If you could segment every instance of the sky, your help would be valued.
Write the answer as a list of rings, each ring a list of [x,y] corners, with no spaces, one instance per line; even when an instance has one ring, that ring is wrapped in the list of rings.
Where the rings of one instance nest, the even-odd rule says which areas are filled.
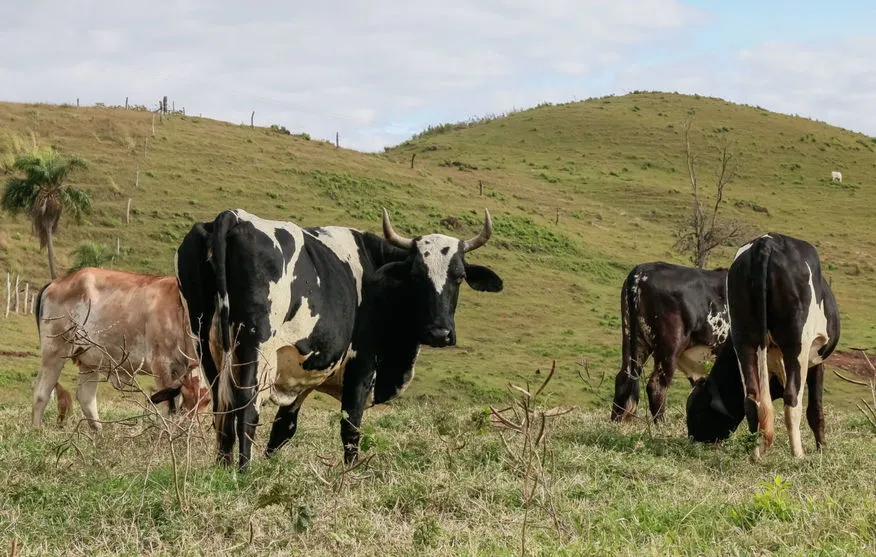
[[[640,90],[698,93],[816,119],[876,136],[876,1],[869,0],[798,1],[782,0],[465,0],[306,0],[154,0],[134,3],[103,0],[0,0],[0,101],[121,105],[126,100],[153,108],[164,94],[186,113],[246,124],[253,110],[257,126],[275,124],[325,140],[339,134],[342,146],[372,152],[400,143],[427,126],[534,106],[542,102],[564,102]]]

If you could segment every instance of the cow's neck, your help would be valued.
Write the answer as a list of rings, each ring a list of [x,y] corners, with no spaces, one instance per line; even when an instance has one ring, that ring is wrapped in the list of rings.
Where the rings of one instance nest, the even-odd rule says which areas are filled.
[[[414,366],[420,347],[418,334],[420,330],[415,312],[415,306],[409,283],[410,264],[396,261],[380,267],[365,283],[365,305],[363,313],[367,318],[360,322],[360,333],[367,346],[372,350],[376,368],[374,391],[375,403],[385,402],[400,393],[412,379]]]

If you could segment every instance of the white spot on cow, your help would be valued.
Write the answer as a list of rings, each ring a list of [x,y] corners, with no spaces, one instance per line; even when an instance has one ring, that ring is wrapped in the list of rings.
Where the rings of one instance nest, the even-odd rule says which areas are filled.
[[[730,329],[729,314],[725,311],[720,311],[716,312],[710,308],[710,312],[707,316],[707,321],[710,327],[715,340],[715,346],[722,344],[730,336]]]
[[[641,277],[641,282],[645,282],[647,281],[649,277],[647,275],[643,274]]]
[[[230,307],[230,302],[228,293],[226,292],[221,298],[219,302],[220,304],[220,308],[222,308],[226,309]]]
[[[363,270],[359,256],[358,246],[353,235],[353,231],[348,228],[332,226],[329,226],[318,229],[317,233],[306,232],[329,248],[341,260],[347,263],[351,270],[356,284],[356,289],[358,302],[361,303],[362,299],[362,282]],[[317,284],[319,287],[319,277],[317,277]]]
[[[428,271],[428,275],[437,292],[441,293],[447,280],[450,262],[459,250],[460,240],[440,234],[432,234],[423,237],[417,243],[417,249],[422,256]]]
[[[738,249],[736,254],[734,257],[734,261],[737,259],[744,253],[749,249],[750,249],[753,244],[754,243],[749,243],[744,245]]]
[[[680,355],[676,366],[683,371],[687,377],[695,381],[701,377],[704,377],[707,373],[705,367],[705,362],[710,361],[712,357],[711,347],[703,345],[697,345],[686,350]]]

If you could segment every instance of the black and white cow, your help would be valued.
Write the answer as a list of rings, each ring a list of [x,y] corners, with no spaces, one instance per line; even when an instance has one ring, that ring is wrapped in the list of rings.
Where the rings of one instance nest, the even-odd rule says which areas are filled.
[[[466,262],[464,254],[483,246],[492,234],[492,222],[487,211],[482,232],[466,242],[437,233],[408,239],[395,232],[384,209],[383,237],[343,227],[302,228],[292,223],[266,220],[239,209],[220,213],[212,223],[196,223],[177,251],[177,273],[193,327],[198,333],[204,372],[213,384],[220,461],[231,464],[235,438],[239,441],[239,468],[247,468],[261,405],[269,399],[279,405],[266,450],[269,455],[285,444],[295,433],[300,406],[311,391],[322,391],[339,399],[346,415],[340,425],[346,463],[356,460],[363,412],[367,404],[381,404],[397,396],[412,379],[420,346],[444,347],[456,344],[454,316],[461,282],[465,281],[475,290],[495,292],[503,290],[502,280],[491,269]]]
[[[840,319],[834,295],[822,275],[820,261],[815,248],[805,241],[774,233],[769,233],[740,248],[730,268],[727,279],[728,302],[731,319],[731,343],[721,352],[709,377],[697,383],[688,398],[687,419],[689,435],[696,441],[712,442],[727,438],[745,416],[751,432],[762,431],[762,441],[753,454],[756,459],[772,444],[774,437],[773,399],[783,397],[785,418],[793,456],[803,457],[800,429],[804,384],[809,386],[807,418],[819,449],[824,445],[824,420],[821,396],[823,388],[823,362],[833,351],[839,341]]]
[[[665,411],[666,393],[676,368],[681,368],[691,383],[706,373],[704,363],[712,358],[717,348],[728,338],[730,330],[725,296],[727,269],[704,270],[660,262],[639,264],[629,273],[621,289],[622,339],[622,366],[615,380],[615,391],[610,418],[616,422],[631,418],[637,409],[639,396],[639,382],[645,361],[653,354],[654,366],[647,385],[650,410],[655,421],[661,419]]]

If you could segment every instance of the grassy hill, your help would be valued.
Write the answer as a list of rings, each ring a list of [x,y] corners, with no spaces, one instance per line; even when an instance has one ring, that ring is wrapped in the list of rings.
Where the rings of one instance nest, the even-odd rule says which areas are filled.
[[[377,156],[268,130],[179,115],[154,124],[151,112],[0,103],[0,134],[35,135],[42,144],[85,157],[92,165],[75,180],[96,199],[96,211],[82,228],[64,222],[57,244],[62,269],[70,266],[72,249],[84,239],[122,248],[112,267],[155,273],[172,273],[173,252],[194,221],[212,219],[221,209],[239,207],[268,218],[293,220],[303,225],[344,224],[379,231],[381,206],[389,207],[396,228],[409,234],[442,231],[464,237],[477,233],[484,206],[494,215],[495,237],[469,260],[492,267],[505,279],[506,290],[496,296],[464,290],[457,315],[458,347],[423,350],[413,386],[400,401],[366,412],[364,453],[375,459],[347,477],[324,463],[339,456],[336,404],[319,397],[305,405],[299,435],[276,462],[259,458],[247,477],[211,467],[211,432],[184,435],[155,416],[137,419],[137,406],[104,388],[99,402],[103,418],[114,420],[98,438],[49,426],[38,435],[27,430],[31,382],[37,368],[38,340],[31,315],[0,319],[0,455],[7,489],[0,490],[0,541],[17,535],[27,554],[263,552],[394,554],[517,554],[522,524],[530,521],[530,553],[663,553],[754,552],[863,554],[876,548],[873,493],[866,475],[876,444],[851,402],[864,393],[827,375],[828,452],[815,454],[810,432],[804,434],[807,459],[792,462],[781,423],[775,450],[759,465],[746,462],[751,440],[741,431],[722,447],[699,447],[685,441],[682,414],[687,381],[674,382],[666,427],[607,423],[613,376],[620,361],[619,286],[633,264],[651,260],[687,261],[672,251],[675,230],[690,206],[679,131],[684,118],[695,111],[702,180],[710,178],[711,146],[728,136],[738,145],[740,177],[729,187],[724,214],[747,224],[752,236],[773,230],[804,238],[817,245],[843,314],[842,348],[876,345],[873,210],[876,205],[876,143],[869,138],[819,123],[707,98],[654,93],[535,108],[499,118],[436,127]],[[486,424],[483,405],[507,398],[503,385],[539,382],[555,358],[559,372],[547,390],[551,403],[579,407],[552,427],[551,450],[531,511],[524,509],[519,465],[506,453],[499,431]],[[35,286],[48,280],[45,259],[23,218],[0,218],[0,270],[18,272]],[[728,265],[736,247],[720,247],[711,265]],[[831,170],[843,171],[843,185],[829,183]],[[123,223],[128,198],[132,200],[131,223]],[[76,371],[68,370],[62,381],[72,387]],[[102,525],[84,536],[81,525]],[[166,438],[177,435],[173,454]]]
[[[876,312],[872,207],[876,206],[876,143],[869,138],[820,123],[708,98],[663,94],[637,94],[538,108],[475,123],[439,126],[381,155],[364,154],[269,130],[179,115],[154,123],[150,112],[0,103],[1,128],[85,157],[92,166],[76,180],[96,198],[96,211],[86,226],[64,225],[57,242],[63,268],[71,262],[69,252],[83,239],[122,247],[113,267],[156,273],[172,273],[172,253],[194,220],[210,220],[222,209],[238,206],[265,217],[291,220],[307,225],[338,223],[379,231],[380,207],[388,206],[398,229],[411,233],[443,231],[465,237],[477,231],[484,205],[495,215],[495,239],[470,259],[492,266],[506,280],[506,291],[497,296],[464,291],[459,309],[459,347],[440,352],[425,349],[414,391],[482,400],[511,378],[523,381],[556,358],[561,372],[556,383],[573,403],[594,402],[575,371],[585,359],[594,375],[614,374],[619,360],[618,289],[627,271],[636,263],[659,259],[685,263],[685,257],[672,252],[673,233],[689,206],[687,175],[683,170],[680,128],[683,119],[695,112],[701,181],[711,178],[712,146],[726,135],[738,145],[739,177],[729,188],[724,213],[749,225],[752,234],[774,230],[805,238],[818,246],[843,314],[843,346],[876,346]],[[11,269],[37,285],[48,279],[44,258],[24,219],[4,216],[0,228],[0,270]],[[736,246],[727,246],[714,255],[712,265],[728,265]],[[36,336],[26,329],[13,341],[35,351]],[[829,183],[831,169],[844,173],[843,185]],[[133,199],[131,224],[123,224],[127,199]],[[609,380],[598,393],[604,406]]]

